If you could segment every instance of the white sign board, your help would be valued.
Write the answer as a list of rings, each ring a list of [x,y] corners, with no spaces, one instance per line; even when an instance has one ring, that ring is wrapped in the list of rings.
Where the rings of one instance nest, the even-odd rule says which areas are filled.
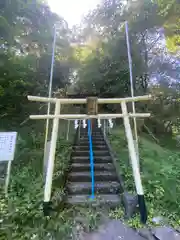
[[[0,132],[0,162],[3,161],[12,161],[14,159],[15,149],[16,144],[17,132]]]

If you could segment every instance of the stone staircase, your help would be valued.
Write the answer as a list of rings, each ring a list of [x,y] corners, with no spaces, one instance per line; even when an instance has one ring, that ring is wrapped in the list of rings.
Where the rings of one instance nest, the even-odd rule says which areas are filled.
[[[94,200],[90,199],[91,193],[91,174],[89,152],[89,142],[88,138],[87,129],[80,128],[80,133],[79,137],[75,142],[71,158],[71,167],[68,175],[67,192],[67,203],[74,205],[85,204],[89,203],[95,205],[109,204],[111,206],[116,206],[120,204],[120,198],[119,194],[121,189],[119,180],[116,173],[114,165],[101,129],[95,127],[92,131],[92,137],[94,160],[94,169],[95,191],[95,196]]]
[[[94,167],[95,189],[95,200],[90,200],[91,192],[91,174],[89,152],[89,143],[87,129],[80,128],[80,136],[78,139],[78,134],[79,130],[77,130],[75,144],[74,142],[73,151],[71,157],[71,166],[69,170],[67,181],[67,203],[71,205],[83,205],[87,206],[87,204],[95,206],[100,205],[100,206],[108,204],[110,207],[114,207],[118,206],[122,203],[124,206],[125,210],[125,214],[128,218],[132,216],[131,212],[131,208],[136,208],[137,202],[135,198],[123,190],[125,190],[120,176],[118,177],[114,163],[114,157],[111,152],[108,141],[104,137],[102,131],[96,127],[92,132],[92,138],[94,158]],[[131,240],[180,240],[180,230],[167,226],[150,228],[146,227],[139,229],[133,229],[127,226],[121,220],[111,220],[100,227],[96,232],[85,235],[82,239],[91,240],[95,239],[100,240],[118,239]],[[120,193],[122,196],[122,202],[120,199]],[[126,213],[130,210],[130,214]]]

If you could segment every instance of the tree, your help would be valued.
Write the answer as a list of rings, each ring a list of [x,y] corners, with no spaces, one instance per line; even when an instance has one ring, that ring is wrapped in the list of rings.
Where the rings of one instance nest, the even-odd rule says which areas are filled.
[[[166,41],[168,49],[172,52],[177,52],[179,51],[180,41],[180,35],[179,31],[180,27],[180,21],[179,17],[180,13],[180,1],[178,0],[157,0],[159,7],[159,14],[163,17],[164,21],[165,34],[166,36]]]
[[[152,86],[156,85],[158,90],[163,92],[163,99],[167,96],[173,96],[177,100],[177,93],[175,89],[178,89],[178,85],[175,83],[178,78],[178,61],[173,55],[169,53],[166,47],[162,43],[165,37],[163,29],[165,18],[160,12],[160,8],[157,2],[137,0],[139,1],[128,1],[129,5],[124,5],[122,1],[103,1],[98,7],[88,14],[84,21],[84,28],[78,31],[80,41],[81,45],[83,40],[83,46],[76,43],[76,52],[79,57],[75,58],[80,60],[77,66],[76,87],[76,91],[82,92],[83,91],[90,94],[95,93],[99,96],[105,97],[110,96],[118,96],[122,97],[130,95],[130,91],[129,70],[124,28],[123,29],[124,21],[127,20],[129,24],[129,31],[133,69],[134,86],[136,95],[147,94],[152,91]],[[138,104],[138,108],[144,111],[148,111],[150,109],[155,117],[152,121],[156,121],[157,125],[165,126],[170,115],[166,108],[167,103],[163,100],[163,104],[159,105],[154,101],[152,105]],[[176,105],[173,115],[172,125],[175,124],[175,119],[177,119],[177,114],[178,110]],[[157,114],[161,107],[161,116]],[[173,101],[169,101],[169,107]],[[171,109],[174,109],[173,104]],[[152,124],[151,121],[147,124]],[[171,86],[169,83],[171,80]]]
[[[53,81],[53,91],[58,88],[64,88],[69,82],[69,76],[71,65],[71,57],[72,53],[69,40],[68,38],[69,30],[65,21],[55,14],[51,12],[49,7],[41,1],[29,1],[21,0],[7,1],[3,0],[0,4],[0,30],[2,30],[0,56],[1,54],[0,63],[1,67],[0,78],[0,115],[8,114],[8,118],[15,117],[14,122],[15,123],[22,121],[29,113],[31,109],[27,99],[27,95],[43,95],[47,96],[48,92],[48,86],[50,71],[52,50],[52,46],[54,31],[53,27],[56,23],[57,29],[57,39]],[[16,113],[22,112],[20,116]]]

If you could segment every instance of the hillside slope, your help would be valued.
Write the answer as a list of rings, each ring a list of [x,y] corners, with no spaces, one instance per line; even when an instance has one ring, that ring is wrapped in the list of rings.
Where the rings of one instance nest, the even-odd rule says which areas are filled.
[[[176,226],[180,226],[180,207],[178,201],[180,197],[180,151],[173,151],[162,147],[150,140],[149,136],[145,137],[140,137],[139,150],[140,148],[140,161],[142,181],[145,193],[149,214],[149,223],[151,223],[153,217],[158,216],[164,216],[168,220],[169,224]],[[116,128],[112,130],[109,136],[110,142],[113,149],[116,153],[118,160],[118,164],[119,170],[125,182],[125,187],[130,191],[134,192],[135,188],[132,173],[132,169],[129,160],[128,148],[126,138],[124,132],[121,128]]]

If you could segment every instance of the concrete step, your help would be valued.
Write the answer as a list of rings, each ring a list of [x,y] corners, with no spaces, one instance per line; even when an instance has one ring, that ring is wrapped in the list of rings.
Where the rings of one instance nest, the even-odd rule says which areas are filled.
[[[100,133],[94,133],[90,135],[93,137],[102,137],[103,139],[103,135]],[[81,132],[80,137],[88,137],[88,134],[86,133],[82,133]]]
[[[121,204],[120,196],[115,194],[108,194],[106,195],[99,195],[94,197],[96,198],[92,199],[91,199],[89,195],[76,195],[68,196],[67,201],[68,204],[75,205],[90,205],[97,206],[101,205],[108,204],[112,206],[117,206]]]
[[[105,141],[103,140],[105,139],[101,136],[92,136],[92,140],[96,141],[99,140]],[[86,136],[82,136],[81,135],[80,140],[88,141],[89,139],[90,138]]]
[[[110,194],[111,193],[116,194],[120,192],[120,184],[116,181],[113,181],[109,182],[95,182],[95,193],[106,193]],[[69,182],[67,185],[67,189],[69,194],[91,194],[91,186],[92,188],[91,182]]]
[[[89,146],[89,140],[81,140],[77,142],[76,146]],[[92,142],[94,146],[95,144],[96,146],[99,145],[97,146],[104,145],[106,146],[106,143],[103,139],[102,141],[94,141]]]
[[[114,171],[113,172],[107,171],[94,171],[94,180],[97,181],[116,181],[117,179],[116,175]],[[84,181],[84,182],[89,181],[91,182],[91,172],[89,171],[85,172],[71,172],[68,177],[69,181],[75,182],[79,182]]]
[[[90,240],[168,240],[178,240],[178,238],[173,238],[175,237],[169,238],[156,238],[156,239],[150,234],[150,230],[147,229],[149,228],[141,228],[142,230],[142,235],[141,237],[139,232],[138,234],[139,231],[135,230],[136,229],[131,228],[121,220],[110,220],[109,218],[109,220],[102,224],[95,232],[86,234],[85,238],[83,239]]]
[[[108,156],[109,155],[109,151],[105,150],[95,150],[94,152],[93,150],[93,155],[96,156]],[[73,152],[73,156],[89,156],[89,150],[87,151],[83,151],[77,150],[79,151],[76,150],[74,151]]]
[[[95,141],[99,140],[104,141],[104,137],[102,136],[92,136],[92,140]],[[80,140],[86,141],[84,140],[88,141],[89,139],[89,137],[87,136],[80,136]]]
[[[90,171],[90,163],[74,163],[71,165],[71,169],[72,173],[74,171],[78,172],[83,171]],[[95,171],[97,170],[101,171],[105,170],[114,171],[114,167],[112,163],[98,163],[94,164],[94,166]]]
[[[79,145],[74,146],[74,149],[78,151],[89,151],[89,143],[87,146],[83,146]],[[93,145],[93,149],[94,151],[99,150],[106,150],[107,148],[107,146],[105,145]]]
[[[95,133],[99,134],[102,134],[102,131],[99,129],[93,129],[91,132],[91,134],[97,134]],[[81,129],[81,133],[88,134],[88,129]]]
[[[93,128],[91,132],[94,133],[99,132],[97,133],[101,133],[101,129],[99,128]],[[85,133],[89,132],[88,131],[88,129],[86,128],[81,128],[80,130]]]
[[[72,158],[72,162],[77,163],[90,163],[90,159],[89,156],[73,156]],[[104,157],[100,156],[95,156],[94,159],[94,163],[111,163],[112,161],[111,157],[109,156],[102,156]]]
[[[104,135],[100,132],[99,131],[95,132],[94,131],[90,133],[92,134],[90,135],[94,136],[95,135],[102,136]],[[88,136],[88,132],[80,131],[80,135]]]

